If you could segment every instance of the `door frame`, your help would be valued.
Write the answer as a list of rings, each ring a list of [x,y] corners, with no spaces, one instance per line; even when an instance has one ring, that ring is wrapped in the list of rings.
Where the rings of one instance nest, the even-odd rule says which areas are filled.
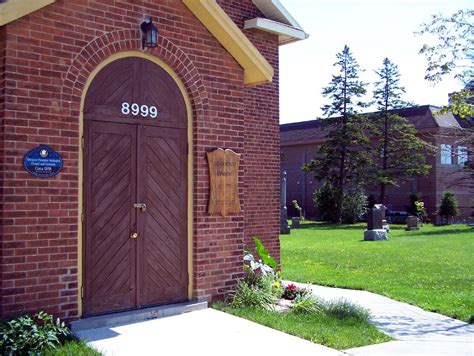
[[[187,140],[188,144],[187,169],[187,217],[188,253],[188,298],[192,300],[193,294],[193,185],[193,133],[192,131],[193,125],[192,109],[191,102],[182,81],[173,69],[159,58],[147,53],[136,51],[125,51],[112,55],[98,65],[91,73],[84,87],[81,97],[79,120],[79,136],[80,140],[78,171],[79,180],[78,191],[79,196],[78,203],[78,291],[78,313],[81,318],[83,314],[83,302],[84,264],[83,248],[85,235],[83,229],[84,209],[84,166],[83,168],[84,160],[83,144],[84,136],[84,105],[86,96],[89,88],[98,73],[109,64],[117,60],[130,57],[136,57],[148,60],[159,66],[169,74],[179,88],[185,103],[187,115]]]

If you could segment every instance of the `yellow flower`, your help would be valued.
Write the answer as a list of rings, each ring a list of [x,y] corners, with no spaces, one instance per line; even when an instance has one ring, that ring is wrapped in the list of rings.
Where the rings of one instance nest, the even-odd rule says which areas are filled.
[[[279,281],[275,281],[274,283],[274,287],[279,288],[280,288],[280,282]]]

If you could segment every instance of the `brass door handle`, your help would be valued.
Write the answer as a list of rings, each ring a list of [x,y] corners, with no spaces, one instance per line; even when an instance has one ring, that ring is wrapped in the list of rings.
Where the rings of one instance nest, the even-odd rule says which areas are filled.
[[[131,239],[137,239],[138,235],[138,233],[136,232],[132,232],[130,236]]]
[[[133,207],[139,209],[143,212],[145,212],[147,207],[145,203],[135,203],[134,202]]]

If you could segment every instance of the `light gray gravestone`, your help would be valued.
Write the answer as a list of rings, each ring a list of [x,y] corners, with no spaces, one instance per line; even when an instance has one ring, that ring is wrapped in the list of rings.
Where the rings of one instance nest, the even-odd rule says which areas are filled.
[[[280,233],[283,234],[290,234],[290,229],[288,225],[288,218],[286,202],[286,175],[287,175],[286,171],[283,171],[281,182],[281,195],[280,199],[281,203],[280,216]]]

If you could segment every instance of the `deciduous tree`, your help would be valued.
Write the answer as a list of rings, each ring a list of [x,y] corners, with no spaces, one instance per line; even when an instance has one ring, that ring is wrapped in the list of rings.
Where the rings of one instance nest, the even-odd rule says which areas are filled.
[[[474,66],[474,9],[459,10],[450,16],[432,15],[431,20],[421,25],[421,30],[415,34],[426,36],[428,41],[419,52],[426,57],[427,65],[425,78],[434,84],[439,83],[444,77],[453,77],[460,80],[464,89],[450,94],[450,100],[448,105],[442,108],[441,113],[450,112],[465,119],[466,123],[464,127],[454,130],[452,134],[456,145],[466,147],[467,162],[455,173],[454,184],[467,186],[474,192]]]
[[[424,44],[420,51],[426,58],[427,64],[425,79],[435,84],[439,83],[444,77],[453,77],[461,81],[465,90],[460,91],[451,95],[449,105],[444,109],[462,117],[474,116],[474,98],[472,90],[472,84],[474,76],[474,10],[467,9],[465,10],[459,10],[450,16],[432,15],[431,20],[421,25],[421,30],[415,34],[424,35],[428,42]]]

